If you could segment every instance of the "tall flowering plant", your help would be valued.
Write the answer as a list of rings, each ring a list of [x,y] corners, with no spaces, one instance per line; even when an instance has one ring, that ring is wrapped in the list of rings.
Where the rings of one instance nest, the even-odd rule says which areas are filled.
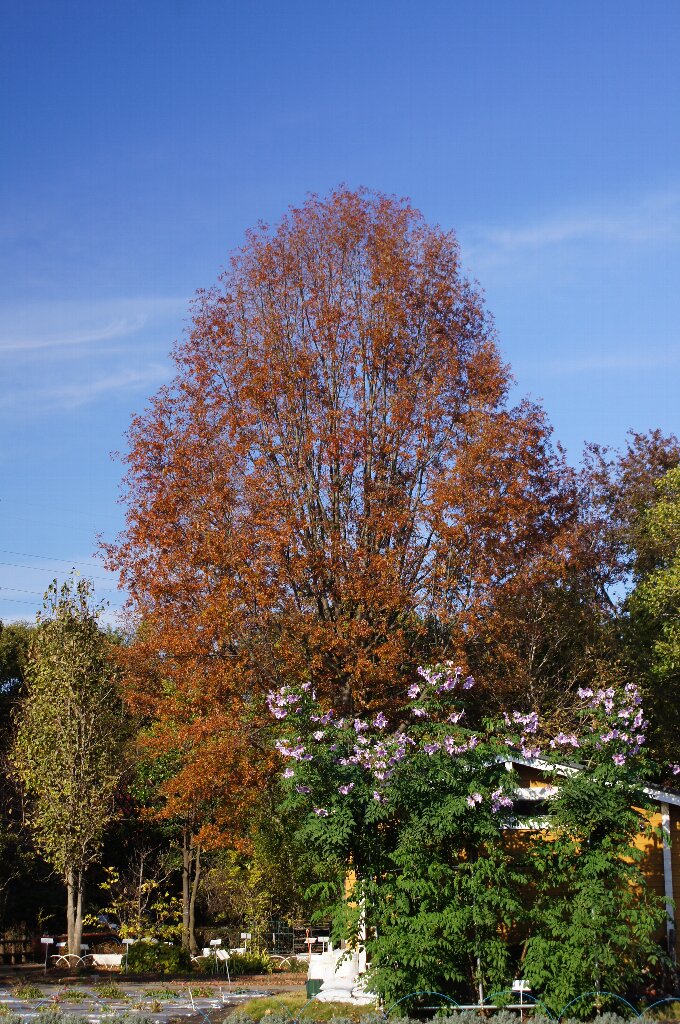
[[[414,989],[448,987],[464,991],[507,982],[512,970],[507,936],[523,916],[522,873],[500,840],[513,815],[512,793],[517,783],[506,767],[505,724],[490,719],[474,730],[467,721],[467,698],[475,681],[452,663],[420,668],[418,679],[407,689],[401,711],[390,720],[383,712],[369,717],[349,717],[319,706],[312,684],[285,687],[269,695],[269,708],[282,727],[277,747],[285,762],[283,773],[292,806],[306,808],[305,836],[323,858],[352,880],[350,892],[344,894],[336,887],[331,912],[340,937],[366,945],[371,960],[373,985],[387,1000]]]
[[[579,691],[569,731],[548,732],[535,712],[510,711],[475,728],[468,723],[467,697],[475,681],[450,663],[420,669],[397,716],[347,717],[319,706],[311,682],[270,693],[268,706],[282,729],[276,745],[283,759],[289,803],[305,815],[304,834],[321,859],[336,866],[335,886],[328,889],[338,936],[366,944],[371,960],[371,983],[388,1001],[415,989],[452,991],[463,998],[482,998],[486,990],[508,985],[516,967],[511,954],[523,936],[522,972],[555,1008],[585,989],[624,986],[660,954],[653,935],[663,917],[662,902],[645,888],[636,838],[652,833],[644,791],[646,722],[637,686]],[[545,784],[542,828],[522,820],[515,804],[519,784],[512,764],[518,761],[541,767]],[[351,867],[352,886],[343,896],[340,883]]]
[[[644,984],[644,976],[665,957],[654,937],[665,916],[663,899],[648,889],[641,868],[645,845],[655,840],[652,808],[642,786],[651,769],[645,754],[647,724],[638,687],[630,682],[620,689],[580,689],[574,713],[576,727],[568,733],[560,732],[532,753],[548,766],[555,797],[550,801],[549,831],[534,836],[532,847],[536,893],[530,916],[530,936],[526,945],[524,972],[548,1003],[557,1009],[581,991],[621,991]]]

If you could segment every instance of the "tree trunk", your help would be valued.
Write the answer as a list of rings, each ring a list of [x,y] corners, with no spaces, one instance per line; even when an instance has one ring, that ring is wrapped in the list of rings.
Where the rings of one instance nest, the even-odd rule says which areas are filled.
[[[201,874],[201,850],[199,845],[194,849],[193,858],[193,878],[191,884],[191,889],[189,907],[189,947],[191,954],[196,954],[198,950],[195,934],[195,908],[196,900]]]
[[[82,917],[83,895],[83,873],[72,868],[67,875],[67,945],[68,953],[80,956],[81,950],[83,923]]]
[[[189,951],[191,947],[190,909],[191,897],[191,866],[192,856],[190,831],[184,828],[183,834],[182,857],[182,946]]]
[[[75,911],[76,898],[75,873],[71,870],[69,870],[66,877],[67,891],[67,949],[68,953],[72,953],[74,949],[74,940],[76,909]]]

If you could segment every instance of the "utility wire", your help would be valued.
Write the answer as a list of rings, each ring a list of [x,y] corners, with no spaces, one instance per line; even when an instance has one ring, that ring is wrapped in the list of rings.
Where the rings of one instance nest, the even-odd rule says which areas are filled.
[[[49,567],[35,566],[4,561],[0,561],[0,566],[4,566],[42,572],[42,573],[51,571]],[[87,574],[89,579],[98,580],[109,583],[113,582],[110,578]],[[64,569],[59,569],[58,572],[63,573]]]
[[[66,558],[62,558],[58,556],[47,556],[31,553],[0,548],[0,553],[24,557],[34,558],[49,561],[58,561],[65,562],[71,565],[75,565],[90,566],[98,568],[102,568],[101,563],[89,561],[79,561]]]

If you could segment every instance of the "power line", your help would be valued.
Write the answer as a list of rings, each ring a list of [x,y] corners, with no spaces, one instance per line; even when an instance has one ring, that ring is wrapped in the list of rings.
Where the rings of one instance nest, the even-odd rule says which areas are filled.
[[[1,553],[50,561],[59,561],[74,565],[92,566],[98,568],[102,568],[101,563],[86,561],[73,560],[56,556],[48,556],[20,551],[0,548]]]
[[[8,562],[4,561],[0,561],[0,566],[4,566],[24,569],[32,571],[47,572],[51,571],[48,567],[34,566],[23,564]],[[106,577],[96,576],[88,574],[88,578],[94,580],[98,580],[109,583],[112,582],[110,578]],[[63,573],[64,569],[59,569],[58,572]]]

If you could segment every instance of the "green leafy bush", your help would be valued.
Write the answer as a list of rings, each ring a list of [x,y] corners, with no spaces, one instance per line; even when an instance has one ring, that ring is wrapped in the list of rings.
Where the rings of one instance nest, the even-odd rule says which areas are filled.
[[[103,982],[95,986],[94,990],[98,998],[103,999],[108,999],[118,1001],[128,1001],[130,997],[114,982]]]
[[[244,953],[231,953],[228,963],[230,975],[235,976],[253,974],[263,974],[272,973],[273,968],[273,964],[269,954],[265,951],[252,951]]]
[[[43,993],[41,989],[35,985],[27,983],[28,984],[19,984],[11,991],[14,998],[24,1001],[43,998]]]
[[[156,973],[164,975],[169,975],[188,972],[192,969],[189,953],[180,947],[146,942],[138,942],[129,947],[127,959],[127,970],[132,973]]]
[[[307,973],[309,965],[306,960],[296,957],[292,957],[287,961],[286,961],[283,968],[286,972],[295,973]]]

